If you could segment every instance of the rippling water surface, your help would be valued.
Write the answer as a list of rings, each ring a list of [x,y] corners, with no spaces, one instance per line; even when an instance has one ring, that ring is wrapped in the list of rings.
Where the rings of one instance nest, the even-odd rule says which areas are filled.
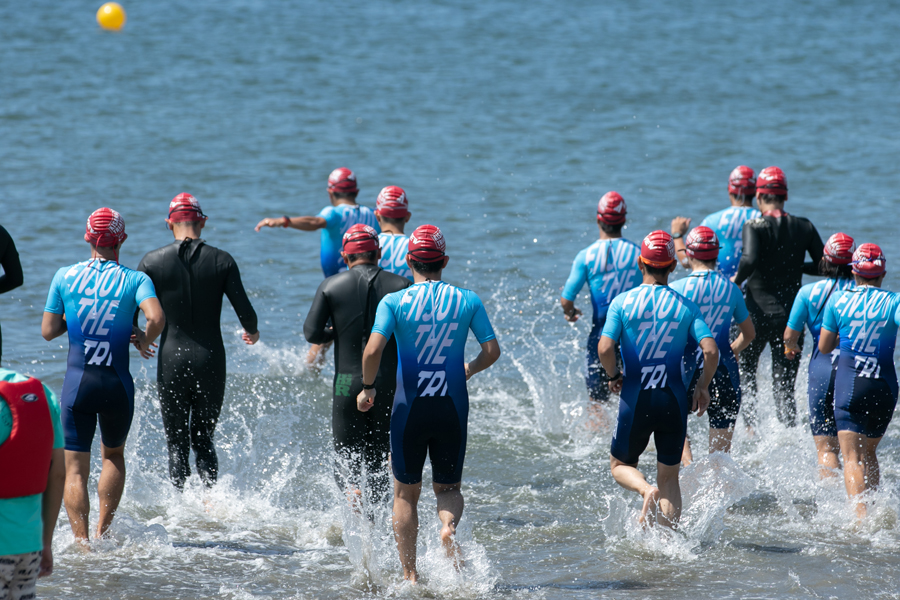
[[[133,268],[145,252],[169,241],[163,223],[169,198],[182,191],[195,193],[210,216],[206,239],[236,256],[261,321],[262,342],[251,349],[240,344],[237,319],[227,306],[223,318],[230,368],[226,403],[217,435],[222,481],[209,493],[193,478],[183,496],[169,486],[153,363],[131,360],[138,391],[135,423],[127,447],[128,485],[111,537],[86,554],[76,549],[63,512],[54,543],[57,571],[38,588],[44,598],[320,598],[385,597],[490,598],[899,597],[900,434],[893,424],[881,445],[883,483],[872,519],[854,527],[841,482],[816,482],[814,447],[806,425],[805,366],[797,381],[803,426],[787,431],[776,422],[768,391],[761,400],[763,423],[753,438],[739,427],[733,458],[705,458],[684,471],[685,525],[674,538],[635,527],[638,498],[616,487],[608,472],[609,431],[590,424],[581,370],[588,324],[567,325],[556,303],[574,254],[595,239],[594,206],[601,193],[616,188],[629,202],[628,238],[636,239],[680,213],[699,218],[726,205],[726,174],[738,164],[783,166],[792,188],[787,210],[813,218],[824,237],[839,229],[883,246],[891,264],[900,259],[896,230],[900,11],[893,2],[761,2],[739,7],[706,0],[685,7],[651,2],[290,2],[233,0],[195,4],[165,0],[124,3],[130,20],[119,35],[98,31],[89,2],[0,3],[0,221],[16,238],[26,272],[26,286],[0,298],[6,363],[61,388],[66,342],[44,343],[39,334],[41,310],[54,269],[88,256],[81,234],[89,211],[106,204],[125,214],[129,236],[121,260]],[[324,178],[340,164],[356,170],[367,205],[384,185],[401,184],[411,198],[412,226],[430,221],[445,229],[451,260],[445,279],[479,292],[499,333],[505,356],[492,370],[473,379],[469,447],[464,478],[467,507],[460,534],[468,566],[457,576],[440,557],[432,498],[423,493],[420,559],[424,581],[416,590],[402,584],[386,510],[371,528],[346,511],[330,473],[330,369],[318,377],[304,371],[302,321],[319,280],[318,236],[283,230],[251,231],[261,217],[316,213],[326,202]],[[691,418],[696,455],[703,456],[706,422]],[[886,286],[900,290],[900,280],[889,270]]]

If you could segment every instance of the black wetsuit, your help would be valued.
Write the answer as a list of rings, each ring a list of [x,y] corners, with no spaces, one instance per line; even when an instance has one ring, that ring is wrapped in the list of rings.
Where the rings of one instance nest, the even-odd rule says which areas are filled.
[[[6,229],[0,226],[0,265],[2,265],[4,273],[0,278],[0,294],[5,293],[23,284],[23,273],[18,254],[14,241]],[[0,359],[2,359],[2,331],[0,331]]]
[[[160,339],[157,379],[162,416],[169,450],[169,473],[174,484],[181,489],[190,473],[189,456],[191,447],[195,450],[197,471],[208,486],[217,480],[218,465],[213,436],[224,398],[226,375],[226,359],[220,324],[223,295],[228,297],[244,329],[251,334],[257,333],[257,316],[245,292],[237,265],[229,253],[208,245],[202,240],[184,239],[150,252],[141,261],[138,270],[146,273],[152,280],[166,317],[166,324]]]
[[[800,360],[788,360],[784,354],[783,337],[794,300],[802,284],[802,273],[815,275],[822,257],[824,245],[815,227],[808,219],[782,213],[782,216],[764,216],[745,222],[742,233],[743,252],[734,281],[739,285],[746,280],[746,304],[756,330],[756,337],[740,355],[741,379],[748,393],[744,403],[744,414],[749,424],[755,423],[756,376],[759,359],[766,345],[770,346],[772,357],[773,389],[778,419],[788,427],[796,424],[795,380]],[[812,258],[812,262],[804,262],[806,253]],[[802,348],[803,340],[802,333],[799,342]]]
[[[385,295],[407,288],[411,284],[408,279],[383,270],[373,264],[359,264],[350,269],[327,278],[319,286],[304,325],[304,335],[310,343],[321,344],[334,340],[335,373],[333,391],[333,440],[336,453],[335,477],[342,490],[352,487],[362,490],[362,466],[366,465],[368,496],[376,501],[386,498],[390,485],[387,461],[389,446],[391,411],[396,388],[397,348],[393,335],[384,350],[376,381],[376,397],[380,399],[368,412],[359,412],[356,399],[362,388],[362,353],[380,301]]]

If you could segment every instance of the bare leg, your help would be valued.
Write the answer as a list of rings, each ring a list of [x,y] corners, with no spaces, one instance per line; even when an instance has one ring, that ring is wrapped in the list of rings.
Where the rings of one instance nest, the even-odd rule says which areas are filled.
[[[102,537],[110,526],[124,491],[125,477],[124,445],[114,448],[109,448],[101,444],[102,468],[98,484],[99,510],[99,518],[97,530],[97,537]]]
[[[866,438],[866,490],[876,490],[880,485],[880,468],[876,453],[876,449],[882,438]]]
[[[838,437],[844,464],[844,472],[845,486],[850,500],[857,500],[856,511],[858,519],[863,519],[867,512],[866,504],[858,499],[866,490],[866,447],[868,439],[864,435],[849,431],[838,431]]]
[[[730,453],[731,451],[732,441],[734,430],[733,426],[726,429],[718,429],[710,428],[709,435],[709,453],[719,452]]]
[[[462,565],[462,559],[459,546],[455,539],[456,528],[461,518],[464,507],[464,499],[461,493],[461,481],[454,484],[442,484],[434,483],[433,488],[436,496],[438,516],[442,524],[440,535],[442,544],[448,557],[452,560],[458,570]]]
[[[818,463],[818,472],[820,480],[838,476],[836,471],[841,469],[841,463],[839,458],[840,448],[837,437],[827,436],[814,436],[817,453]]]
[[[395,479],[393,513],[393,527],[405,579],[415,583],[417,579],[416,562],[416,551],[418,528],[418,522],[417,505],[421,491],[421,482],[413,485],[403,484]]]
[[[608,432],[611,427],[610,419],[604,407],[602,402],[592,400],[588,402],[587,412],[589,417],[588,425],[593,431],[604,432]]]
[[[611,472],[616,482],[625,489],[636,492],[642,496],[644,500],[639,522],[643,525],[649,524],[655,521],[657,511],[660,498],[660,490],[647,482],[643,475],[636,467],[636,463],[632,465],[623,462],[611,456]]]
[[[64,494],[64,504],[73,533],[77,541],[87,541],[89,537],[88,531],[89,527],[89,514],[90,510],[87,486],[90,470],[90,452],[80,452],[65,450],[65,462],[66,472]]]
[[[689,437],[686,436],[681,460],[682,465],[685,467],[689,466],[693,461],[693,457],[692,450]]]
[[[679,482],[679,473],[680,465],[666,465],[662,463],[657,463],[657,481],[660,493],[658,523],[670,528],[676,528],[681,516],[682,500]]]

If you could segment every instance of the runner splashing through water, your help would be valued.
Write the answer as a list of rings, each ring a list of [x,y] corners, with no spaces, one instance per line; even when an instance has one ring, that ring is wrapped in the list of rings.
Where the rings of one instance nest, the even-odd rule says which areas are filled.
[[[788,358],[795,360],[802,350],[798,343],[804,327],[808,328],[813,339],[813,348],[808,370],[808,396],[810,426],[816,447],[820,478],[836,476],[840,468],[838,439],[834,415],[834,382],[838,367],[839,349],[827,355],[820,352],[818,346],[825,308],[830,298],[853,286],[852,255],[856,248],[853,238],[843,233],[837,233],[830,237],[825,245],[823,258],[819,266],[819,271],[826,279],[803,286],[797,294],[784,335],[785,353]]]
[[[372,333],[363,355],[363,390],[356,400],[361,411],[370,411],[376,402],[390,402],[376,395],[376,374],[390,336],[396,335],[399,354],[398,381],[391,420],[391,464],[395,480],[393,525],[405,579],[415,582],[418,576],[416,568],[416,547],[418,535],[418,502],[421,491],[423,466],[427,455],[431,460],[438,515],[442,525],[441,539],[448,556],[459,566],[461,558],[454,536],[464,508],[461,483],[466,446],[469,403],[466,380],[490,366],[500,357],[500,347],[481,301],[475,293],[443,282],[440,277],[449,259],[445,254],[445,243],[441,230],[431,225],[422,225],[410,237],[407,261],[414,274],[415,284],[407,290],[387,295],[379,304]],[[473,361],[464,363],[464,352],[469,328],[481,346],[481,351]]]
[[[641,273],[636,263],[641,250],[637,244],[622,238],[621,231],[626,221],[626,205],[623,196],[612,190],[601,197],[598,206],[597,217],[600,239],[577,254],[560,300],[566,321],[576,322],[583,312],[575,306],[575,300],[586,282],[589,286],[593,311],[593,323],[587,344],[585,377],[590,400],[596,403],[608,402],[610,393],[605,374],[601,367],[597,351],[598,344],[610,304],[617,295],[633,288],[641,283]]]
[[[394,336],[390,337],[375,380],[377,394],[381,401],[370,411],[364,413],[357,410],[356,397],[362,389],[362,353],[372,330],[377,306],[386,295],[406,288],[411,284],[406,278],[385,271],[377,265],[380,254],[377,233],[370,227],[359,224],[354,226],[344,235],[343,256],[350,269],[325,279],[317,290],[304,325],[304,333],[309,343],[335,342],[335,370],[332,404],[332,429],[335,454],[335,476],[341,490],[347,494],[354,506],[358,506],[361,496],[367,508],[388,498],[390,483],[388,465],[391,410],[397,382],[397,351]]]
[[[267,218],[260,221],[254,229],[258,232],[264,227],[277,227],[297,229],[303,231],[314,231],[321,230],[321,242],[320,257],[321,265],[325,278],[347,269],[341,255],[343,235],[355,224],[365,224],[380,232],[380,227],[372,210],[355,202],[359,192],[356,175],[349,169],[342,167],[334,170],[329,176],[327,189],[331,205],[324,208],[315,216]],[[307,360],[308,366],[316,372],[320,368],[329,344],[312,346],[309,350]]]
[[[705,226],[699,226],[690,232],[685,240],[686,252],[692,271],[691,275],[670,284],[671,288],[693,302],[699,307],[720,351],[720,360],[710,388],[711,402],[708,410],[709,418],[709,452],[730,452],[733,433],[741,402],[740,376],[736,357],[755,338],[755,330],[739,288],[716,269],[720,247],[716,232]],[[690,397],[702,372],[702,359],[700,365],[691,373],[685,373],[692,378],[687,392]],[[729,342],[732,323],[738,324],[739,333],[734,342]],[[685,457],[688,463],[692,458],[688,440],[685,444]]]
[[[867,508],[863,493],[879,488],[880,472],[876,450],[892,418],[897,401],[898,385],[893,358],[900,317],[900,294],[880,289],[886,272],[886,258],[876,244],[863,244],[853,254],[852,268],[855,278],[855,287],[833,295],[826,306],[818,345],[820,353],[829,354],[841,343],[834,389],[834,410],[837,433],[844,465],[844,479],[849,498],[856,503],[856,514],[860,519],[866,516]]]
[[[409,237],[404,234],[404,227],[410,221],[411,213],[408,209],[408,199],[404,190],[396,186],[388,186],[381,190],[377,198],[375,214],[381,229],[379,240],[381,251],[380,268],[413,281],[412,272],[406,262],[407,249]]]
[[[783,335],[794,299],[801,286],[803,273],[818,275],[818,265],[823,255],[823,243],[814,225],[807,219],[786,213],[783,209],[788,197],[788,188],[784,172],[779,167],[768,167],[760,172],[757,182],[757,201],[763,216],[746,222],[742,232],[743,252],[734,281],[739,285],[746,281],[746,303],[758,335],[740,356],[741,381],[745,387],[744,419],[751,428],[756,422],[757,369],[760,357],[767,343],[771,350],[773,392],[778,420],[786,427],[796,426],[796,405],[794,390],[799,361],[789,359],[784,355]],[[804,263],[807,252],[814,262]],[[802,335],[798,344],[802,347]]]
[[[227,296],[243,327],[242,340],[249,345],[258,342],[257,316],[245,291],[238,266],[230,254],[208,244],[199,238],[207,219],[196,199],[183,192],[170,201],[167,223],[175,238],[174,242],[146,254],[137,268],[151,278],[167,316],[167,322],[160,341],[157,376],[157,385],[169,456],[169,475],[176,488],[182,489],[191,471],[189,462],[191,447],[195,454],[197,471],[206,486],[212,486],[218,479],[218,460],[213,438],[224,401],[226,382],[226,358],[220,323],[223,298]]]
[[[686,431],[688,413],[696,410],[701,417],[710,403],[709,386],[715,373],[719,354],[711,333],[696,305],[668,287],[668,277],[676,265],[674,244],[669,234],[663,231],[654,231],[643,240],[639,262],[644,284],[614,298],[599,343],[600,360],[609,377],[609,388],[615,393],[621,392],[618,421],[611,447],[611,472],[619,486],[642,495],[641,523],[657,522],[668,527],[676,527],[681,515],[681,497],[679,471]],[[704,367],[691,400],[687,398],[683,375],[685,355],[691,340],[701,347]],[[653,434],[657,453],[657,486],[650,485],[637,467],[640,456],[647,446]],[[625,371],[617,370],[615,348],[620,343]]]
[[[98,484],[100,507],[96,536],[101,537],[110,526],[124,489],[125,479],[124,447],[134,414],[134,383],[129,371],[129,341],[133,342],[145,360],[154,355],[152,344],[164,327],[165,319],[150,277],[118,264],[119,250],[127,237],[124,220],[119,213],[108,208],[101,208],[90,215],[84,238],[91,246],[91,259],[59,269],[53,278],[43,316],[42,335],[48,341],[68,332],[69,343],[68,364],[61,397],[62,421],[65,434],[65,455],[66,477],[64,501],[73,532],[77,540],[87,540],[89,528],[89,501],[87,487],[90,470],[90,449],[99,419],[102,445],[102,469]],[[133,316],[139,307],[147,319],[145,332],[132,326]]]

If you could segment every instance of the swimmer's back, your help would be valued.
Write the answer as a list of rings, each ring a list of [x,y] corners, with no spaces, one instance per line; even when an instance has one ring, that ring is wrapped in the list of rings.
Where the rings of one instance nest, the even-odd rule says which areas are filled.
[[[223,346],[220,322],[223,297],[227,295],[244,328],[251,333],[257,332],[257,316],[245,292],[238,267],[231,255],[200,240],[179,240],[146,254],[137,268],[153,280],[166,317],[166,325],[160,341],[160,353],[165,352],[167,343],[177,340],[179,344],[194,344],[209,348]]]

